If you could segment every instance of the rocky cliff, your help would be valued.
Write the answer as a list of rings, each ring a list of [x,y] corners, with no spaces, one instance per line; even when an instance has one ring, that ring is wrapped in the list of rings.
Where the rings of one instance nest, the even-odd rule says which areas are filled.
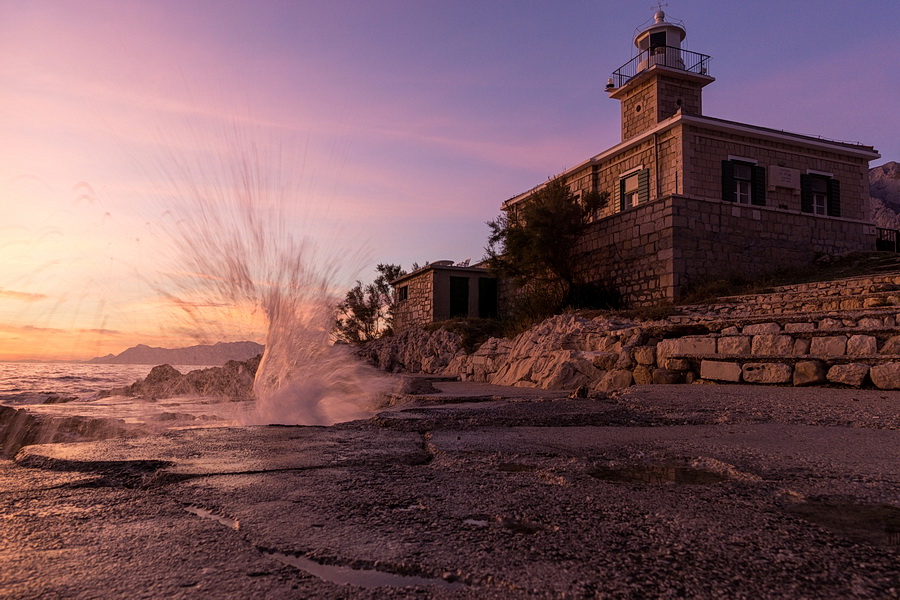
[[[892,229],[900,229],[900,188],[900,164],[892,161],[881,166],[870,169],[869,175],[872,216],[876,226]]]

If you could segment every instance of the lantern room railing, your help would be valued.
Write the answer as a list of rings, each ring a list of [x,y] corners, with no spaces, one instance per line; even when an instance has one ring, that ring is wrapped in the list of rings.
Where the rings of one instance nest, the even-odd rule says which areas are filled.
[[[709,68],[710,56],[670,46],[659,46],[641,52],[634,58],[612,73],[610,87],[617,88],[622,86],[635,76],[654,66],[662,66],[681,70],[702,75],[709,75]]]

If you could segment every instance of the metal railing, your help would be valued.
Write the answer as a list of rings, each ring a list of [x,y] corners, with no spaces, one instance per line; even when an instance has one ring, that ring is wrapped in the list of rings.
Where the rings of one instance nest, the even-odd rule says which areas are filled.
[[[876,228],[876,250],[881,251],[889,251],[891,252],[900,253],[900,231],[891,229],[881,228]]]
[[[708,75],[710,56],[674,47],[660,46],[639,53],[636,57],[612,73],[612,85],[616,88],[620,87],[638,74],[654,66],[663,66],[703,75]]]

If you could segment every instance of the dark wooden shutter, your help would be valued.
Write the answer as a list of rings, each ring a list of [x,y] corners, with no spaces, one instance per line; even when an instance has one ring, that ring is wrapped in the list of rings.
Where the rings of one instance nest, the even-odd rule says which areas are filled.
[[[649,190],[649,169],[643,169],[638,174],[638,202],[641,204],[648,202],[650,197]]]
[[[722,160],[722,198],[724,201],[735,202],[734,170],[734,166],[732,162],[728,160]]]
[[[811,180],[811,176],[807,174],[801,174],[801,212],[812,213],[813,211],[813,204]]]
[[[619,179],[619,208],[620,212],[626,210],[625,201],[625,179]]]
[[[841,216],[840,193],[840,181],[833,178],[829,180],[828,185],[827,211],[828,215],[837,217]]]
[[[751,203],[754,205],[765,206],[766,202],[766,168],[759,166],[753,166],[752,170],[751,197]]]

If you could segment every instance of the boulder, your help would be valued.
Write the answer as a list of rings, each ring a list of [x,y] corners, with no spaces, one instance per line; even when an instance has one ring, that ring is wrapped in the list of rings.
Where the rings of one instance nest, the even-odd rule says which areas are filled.
[[[639,346],[634,348],[633,353],[634,360],[640,365],[654,365],[656,362],[656,345],[652,346]]]
[[[875,337],[870,335],[853,335],[848,339],[846,351],[848,356],[855,356],[872,355],[877,354],[877,341]]]
[[[837,336],[830,336],[814,337],[811,341],[810,354],[818,356],[842,356],[846,354],[847,342],[847,336],[841,335]]]
[[[753,336],[751,351],[753,355],[766,356],[782,356],[791,354],[793,350],[793,338],[789,335],[781,335],[762,334]]]
[[[874,385],[880,389],[892,390],[896,390],[900,389],[900,362],[893,362],[871,367],[869,374]]]
[[[809,361],[799,361],[794,365],[793,382],[794,386],[817,385],[825,382],[827,373],[823,362],[816,360]]]
[[[743,327],[743,332],[745,335],[772,334],[782,331],[781,327],[778,323],[772,322],[766,323],[751,324]]]
[[[888,338],[882,347],[881,354],[900,354],[900,335],[893,336]]]
[[[704,360],[701,363],[700,375],[702,379],[706,379],[719,381],[738,382],[741,380],[742,370],[740,364],[731,362]]]
[[[595,388],[599,391],[611,391],[620,389],[624,389],[632,385],[633,379],[632,372],[627,370],[613,370],[605,374]]]
[[[828,371],[826,377],[829,382],[844,385],[855,387],[861,387],[869,373],[869,366],[864,364],[856,363],[833,365]]]
[[[724,336],[717,339],[717,348],[718,354],[745,355],[750,354],[752,345],[752,338],[749,336]]]
[[[793,369],[790,365],[779,363],[748,363],[743,366],[742,374],[744,381],[749,383],[772,384],[782,384],[791,382]]]

